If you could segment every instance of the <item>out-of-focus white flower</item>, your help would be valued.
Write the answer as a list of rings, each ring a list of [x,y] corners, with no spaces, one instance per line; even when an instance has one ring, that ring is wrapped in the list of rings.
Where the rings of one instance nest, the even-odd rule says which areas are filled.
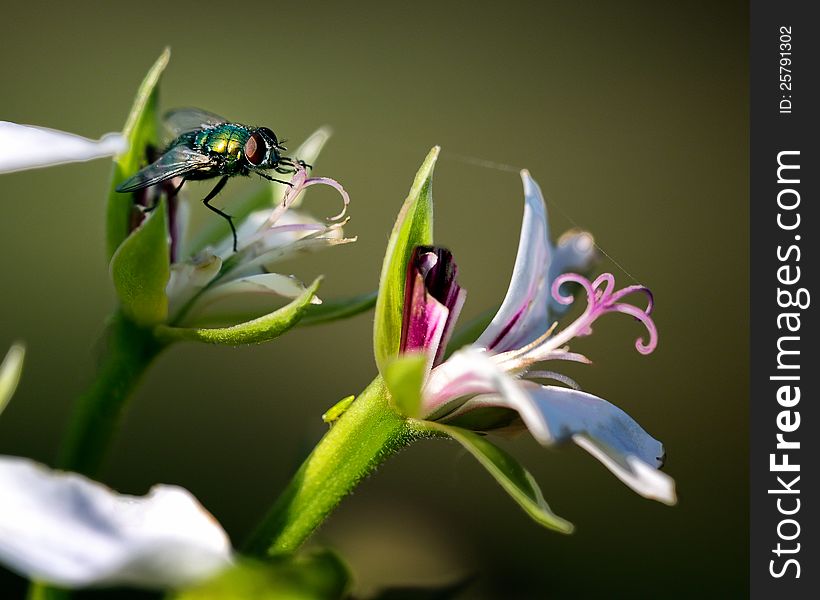
[[[128,141],[119,133],[108,133],[96,141],[78,135],[42,127],[18,124],[6,121],[0,121],[0,173],[4,173],[74,162],[78,162],[116,155],[126,150]]]
[[[58,586],[72,588],[106,585],[130,585],[153,588],[180,587],[208,578],[231,563],[232,549],[225,531],[188,491],[176,486],[157,485],[144,497],[121,495],[102,485],[77,474],[54,471],[30,460],[16,457],[0,456],[0,560],[4,565],[26,577]]]
[[[157,485],[144,497],[122,495],[79,474],[55,471],[26,458],[0,456],[0,563],[30,579],[69,588],[109,585],[131,585],[150,588],[181,587],[208,578],[231,564],[233,552],[227,535],[217,522],[188,491],[176,486]],[[13,346],[0,366],[0,412],[12,394],[20,376],[24,351],[20,344]]]

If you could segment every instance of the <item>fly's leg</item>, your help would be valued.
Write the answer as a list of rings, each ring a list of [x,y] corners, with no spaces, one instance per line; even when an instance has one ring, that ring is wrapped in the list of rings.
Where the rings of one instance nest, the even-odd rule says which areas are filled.
[[[260,171],[256,171],[257,174],[266,179],[270,181],[279,183],[290,186],[292,188],[294,187],[292,183],[274,178],[271,177],[264,173]]]
[[[210,202],[225,186],[230,176],[227,175],[222,177],[212,190],[202,201],[205,206],[225,219],[228,223],[231,229],[233,237],[233,252],[237,251],[238,242],[237,233],[231,216],[210,204]]]
[[[176,197],[181,190],[186,181],[187,180],[183,177],[181,182],[180,183],[172,192],[169,197],[170,198]]]

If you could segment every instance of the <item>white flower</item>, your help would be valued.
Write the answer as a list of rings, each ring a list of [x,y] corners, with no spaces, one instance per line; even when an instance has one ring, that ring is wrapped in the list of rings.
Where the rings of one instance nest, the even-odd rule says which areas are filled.
[[[0,173],[4,173],[22,170],[88,160],[115,155],[124,152],[127,147],[127,140],[119,133],[108,133],[98,140],[92,140],[73,134],[37,126],[23,125],[0,120]]]
[[[105,585],[133,585],[152,588],[181,587],[209,578],[232,563],[232,549],[225,531],[188,491],[176,486],[157,485],[144,497],[121,495],[102,485],[78,474],[55,471],[25,458],[0,456],[0,563],[30,579],[69,588]],[[14,345],[0,367],[0,412],[12,394],[20,375],[24,352],[21,345]]]
[[[157,485],[144,497],[121,495],[98,483],[76,474],[53,471],[28,459],[0,455],[0,562],[27,578],[69,588],[126,584],[155,588],[184,586],[208,578],[231,563],[231,545],[223,529],[189,492],[179,487]]]
[[[657,331],[650,315],[654,306],[650,291],[642,286],[632,286],[616,291],[613,275],[605,273],[592,282],[577,274],[561,274],[567,269],[585,265],[594,245],[588,233],[575,233],[561,239],[556,249],[551,245],[544,201],[538,186],[526,171],[521,171],[525,194],[525,210],[515,267],[505,299],[489,326],[473,345],[463,348],[442,362],[446,340],[465,297],[455,280],[456,270],[449,252],[433,247],[418,247],[409,263],[401,346],[401,352],[425,351],[429,358],[418,414],[420,418],[479,431],[499,430],[523,423],[536,440],[547,446],[571,440],[589,452],[638,494],[669,504],[676,503],[674,480],[657,469],[664,463],[664,446],[644,431],[629,415],[607,401],[580,390],[580,386],[566,376],[538,366],[550,361],[591,362],[584,356],[570,351],[567,344],[576,337],[591,334],[591,324],[604,313],[617,312],[627,314],[645,325],[649,339],[636,341],[636,350],[647,355],[657,346]],[[587,309],[565,328],[558,328],[549,315],[556,307],[571,304],[574,298],[560,294],[561,285],[570,282],[580,285],[586,294]],[[644,293],[649,301],[645,309],[623,302],[626,295]],[[537,384],[536,380],[555,380],[569,387]]]

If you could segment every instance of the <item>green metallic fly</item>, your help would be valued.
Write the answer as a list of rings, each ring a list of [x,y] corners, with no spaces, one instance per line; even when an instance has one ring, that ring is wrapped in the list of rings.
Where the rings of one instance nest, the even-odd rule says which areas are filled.
[[[237,251],[237,233],[231,216],[209,203],[223,189],[230,177],[255,173],[268,180],[288,185],[289,182],[271,177],[263,171],[271,170],[281,174],[293,174],[299,168],[310,167],[305,162],[282,155],[286,149],[279,141],[271,129],[264,127],[253,127],[230,122],[222,117],[199,109],[188,108],[171,111],[166,115],[165,124],[174,138],[159,157],[116,188],[119,193],[132,192],[162,183],[178,177],[183,178],[170,195],[176,195],[187,180],[202,180],[221,177],[218,183],[202,201],[205,206],[228,221],[233,235],[233,250]]]

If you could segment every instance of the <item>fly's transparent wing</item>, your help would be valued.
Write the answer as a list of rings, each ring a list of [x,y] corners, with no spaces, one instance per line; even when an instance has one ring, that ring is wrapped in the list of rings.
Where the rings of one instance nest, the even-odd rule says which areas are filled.
[[[142,169],[129,179],[116,188],[118,192],[130,192],[154,185],[161,182],[190,172],[210,168],[213,164],[212,158],[184,146],[176,146],[164,153],[158,160]]]
[[[229,120],[210,112],[195,108],[183,108],[170,111],[165,115],[164,122],[166,127],[171,135],[175,138],[184,133],[225,123]]]

